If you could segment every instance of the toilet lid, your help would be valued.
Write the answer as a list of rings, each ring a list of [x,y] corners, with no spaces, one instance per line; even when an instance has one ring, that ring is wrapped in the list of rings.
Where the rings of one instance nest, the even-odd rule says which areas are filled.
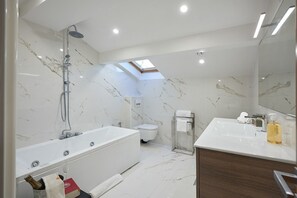
[[[157,125],[147,124],[143,124],[141,125],[140,125],[136,128],[141,129],[154,130],[158,128],[158,126]]]

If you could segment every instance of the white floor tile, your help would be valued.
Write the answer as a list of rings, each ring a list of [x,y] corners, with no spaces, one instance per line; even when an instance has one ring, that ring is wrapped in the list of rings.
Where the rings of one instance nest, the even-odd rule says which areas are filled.
[[[194,184],[196,178],[195,169],[195,155],[192,156],[178,153],[172,152],[169,147],[148,143],[141,146],[141,161],[122,175],[124,177],[124,181],[103,195],[102,198],[179,198],[195,198],[196,188]]]

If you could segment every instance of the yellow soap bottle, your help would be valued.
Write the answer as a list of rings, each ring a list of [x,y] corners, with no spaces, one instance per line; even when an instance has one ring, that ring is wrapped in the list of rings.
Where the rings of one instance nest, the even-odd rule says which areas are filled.
[[[267,126],[267,141],[274,144],[281,144],[282,142],[282,132],[280,124],[276,121],[276,115],[275,113],[271,113],[270,115],[269,113],[270,120]]]

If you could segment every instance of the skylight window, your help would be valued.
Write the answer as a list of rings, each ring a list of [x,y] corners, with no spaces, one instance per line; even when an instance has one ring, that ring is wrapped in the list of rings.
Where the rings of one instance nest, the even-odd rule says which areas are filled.
[[[151,60],[145,59],[143,60],[139,60],[134,62],[142,69],[144,70],[147,69],[151,69],[156,67],[149,61]]]
[[[138,71],[142,73],[147,72],[158,72],[158,71],[155,66],[154,66],[150,60],[146,59],[142,60],[139,60],[131,62],[129,62],[131,65],[135,67]]]

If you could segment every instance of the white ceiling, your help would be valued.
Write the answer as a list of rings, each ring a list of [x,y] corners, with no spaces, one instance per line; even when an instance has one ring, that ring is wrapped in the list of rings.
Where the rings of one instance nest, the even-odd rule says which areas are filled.
[[[260,13],[269,10],[273,1],[280,1],[278,0],[160,0],[124,0],[126,1],[112,0],[48,0],[43,2],[38,6],[25,13],[23,17],[31,21],[59,31],[73,24],[77,24],[79,31],[85,34],[84,40],[99,52],[108,51],[138,45],[187,36],[251,23],[256,24]],[[188,13],[182,15],[179,11],[179,7],[185,2],[189,7]],[[119,35],[112,34],[112,28],[117,27],[120,31]],[[26,2],[37,0],[27,0]],[[251,32],[255,31],[251,28]]]
[[[178,77],[182,78],[187,77],[217,77],[242,76],[246,76],[253,73],[256,62],[257,54],[257,46],[250,46],[248,47],[244,47],[228,49],[220,49],[211,50],[207,51],[201,55],[197,55],[197,51],[189,51],[157,56],[151,57],[150,59],[153,64],[157,66],[158,70],[167,77]],[[206,61],[203,65],[199,64],[198,62],[201,57]]]
[[[20,0],[20,15],[24,18],[32,22],[39,24],[57,31],[60,31],[75,23],[80,32],[84,34],[84,41],[86,42],[101,54],[104,52],[111,56],[120,50],[121,55],[131,53],[131,47],[138,47],[135,49],[141,49],[142,53],[148,52],[147,48],[141,46],[153,45],[162,42],[166,43],[168,49],[173,47],[178,48],[172,41],[184,38],[188,38],[205,33],[219,33],[220,30],[251,24],[251,28],[247,30],[251,39],[254,32],[260,13],[267,12],[266,23],[271,19],[281,0],[124,0]],[[211,50],[207,48],[205,55],[206,63],[202,66],[197,63],[198,58],[195,50],[187,51],[181,48],[179,52],[167,54],[163,52],[159,56],[145,57],[150,59],[166,77],[228,76],[233,75],[245,75],[251,72],[256,62],[256,58],[257,49],[254,43],[252,47],[250,44],[235,48],[222,49],[221,45],[217,50],[213,45]],[[185,14],[179,13],[179,7],[185,2],[189,7],[189,12]],[[119,35],[115,35],[111,32],[113,28],[117,28],[121,31]],[[238,37],[238,32],[230,33],[229,38]],[[192,40],[188,39],[188,43]],[[198,46],[195,49],[202,47]]]
[[[188,1],[189,9],[189,13],[182,15],[178,11],[182,1],[166,0],[133,0],[117,1],[121,3],[116,3],[112,0],[110,0],[106,10],[98,13],[93,17],[79,24],[81,31],[86,32],[86,42],[96,41],[91,45],[100,52],[148,43],[202,33],[245,24],[257,22],[258,18],[258,14],[267,9],[269,0],[196,0]],[[120,35],[114,35],[110,32],[115,26],[121,31]]]

